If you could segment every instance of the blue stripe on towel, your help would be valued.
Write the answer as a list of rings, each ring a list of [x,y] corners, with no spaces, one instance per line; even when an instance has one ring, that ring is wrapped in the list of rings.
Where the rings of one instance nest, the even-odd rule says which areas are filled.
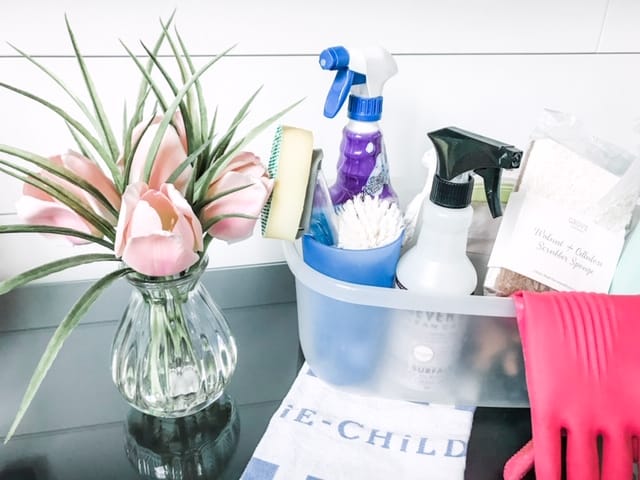
[[[255,457],[250,459],[250,460],[240,480],[273,480],[278,469],[279,465],[268,462]]]

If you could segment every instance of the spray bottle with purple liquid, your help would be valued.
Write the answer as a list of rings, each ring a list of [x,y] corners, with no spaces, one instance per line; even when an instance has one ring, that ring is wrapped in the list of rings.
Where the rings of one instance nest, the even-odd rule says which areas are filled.
[[[384,142],[378,123],[381,117],[383,100],[382,91],[385,82],[397,73],[397,65],[391,54],[381,47],[373,47],[354,49],[338,46],[325,49],[320,55],[319,62],[323,69],[337,71],[336,75],[326,100],[323,114],[329,118],[335,118],[348,96],[348,123],[343,130],[336,183],[329,188],[334,206],[338,206],[361,193],[397,201],[397,196],[390,184],[389,172]]]

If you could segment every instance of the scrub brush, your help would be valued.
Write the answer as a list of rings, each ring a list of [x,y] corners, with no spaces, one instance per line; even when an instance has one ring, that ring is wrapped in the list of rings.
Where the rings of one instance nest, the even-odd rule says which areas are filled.
[[[269,175],[274,179],[274,187],[270,198],[263,208],[261,219],[262,235],[267,238],[273,238],[293,241],[300,235],[300,225],[307,195],[310,176],[312,169],[313,147],[313,136],[311,131],[289,126],[278,126],[275,133],[268,168]]]
[[[349,200],[340,206],[337,211],[338,239],[337,247],[345,249],[370,249],[380,247],[391,243],[403,233],[404,226],[402,214],[396,203],[388,200],[368,195],[359,195]]]

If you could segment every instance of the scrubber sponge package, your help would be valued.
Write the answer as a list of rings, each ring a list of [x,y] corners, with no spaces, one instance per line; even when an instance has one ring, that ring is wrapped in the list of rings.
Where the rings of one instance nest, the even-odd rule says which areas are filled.
[[[520,175],[510,199],[493,248],[484,285],[485,294],[505,296],[519,290],[548,291],[546,290],[608,292],[624,242],[624,238],[640,192],[640,163],[636,157],[616,146],[590,136],[574,117],[563,113],[547,111],[540,126],[533,134]]]

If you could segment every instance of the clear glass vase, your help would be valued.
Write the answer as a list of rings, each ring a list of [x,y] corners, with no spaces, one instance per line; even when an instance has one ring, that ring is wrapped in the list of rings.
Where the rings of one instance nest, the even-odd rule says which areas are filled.
[[[205,257],[185,273],[171,277],[148,277],[134,273],[126,277],[133,288],[130,299],[115,336],[112,348],[112,379],[127,402],[139,411],[158,417],[173,418],[189,415],[208,407],[221,396],[235,369],[237,361],[236,344],[223,314],[199,280],[208,263]]]

